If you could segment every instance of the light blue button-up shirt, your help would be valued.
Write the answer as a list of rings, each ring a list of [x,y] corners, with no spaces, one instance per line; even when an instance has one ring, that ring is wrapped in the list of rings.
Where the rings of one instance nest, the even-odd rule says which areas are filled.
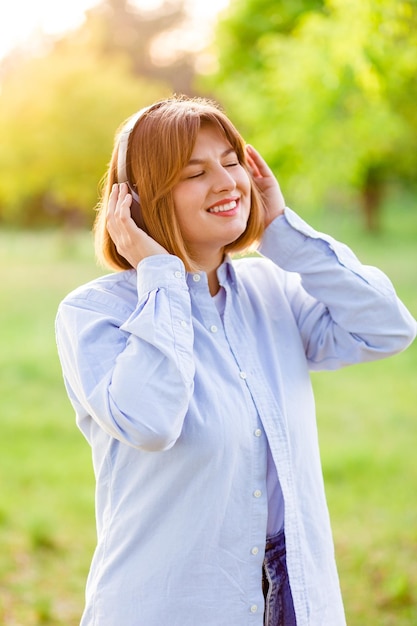
[[[68,394],[76,412],[78,424],[92,448],[97,487],[96,502],[98,542],[89,574],[82,626],[262,626],[264,605],[261,580],[268,515],[267,478],[268,444],[277,472],[284,501],[288,568],[298,626],[341,626],[345,624],[321,469],[309,369],[334,369],[345,365],[386,357],[403,349],[415,338],[416,323],[396,296],[389,279],[377,269],[361,265],[349,248],[314,230],[289,209],[266,229],[261,248],[262,258],[227,259],[217,272],[226,294],[223,319],[209,294],[206,274],[187,274],[181,261],[172,255],[159,255],[146,258],[137,269],[104,276],[72,292],[60,305],[57,321],[57,342]]]

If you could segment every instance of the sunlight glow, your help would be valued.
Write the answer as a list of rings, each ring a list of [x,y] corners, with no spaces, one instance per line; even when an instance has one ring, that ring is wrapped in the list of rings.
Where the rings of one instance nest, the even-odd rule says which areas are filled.
[[[76,28],[82,24],[85,11],[98,4],[100,0],[72,0],[65,2],[54,0],[13,0],[0,8],[0,58],[4,56],[14,48],[24,45],[34,37],[44,34],[60,34]],[[186,4],[190,14],[190,20],[187,27],[189,45],[196,46],[206,40],[215,15],[228,4],[228,0],[188,0]],[[136,0],[132,3],[145,10],[151,10],[159,7],[163,4],[163,0]]]

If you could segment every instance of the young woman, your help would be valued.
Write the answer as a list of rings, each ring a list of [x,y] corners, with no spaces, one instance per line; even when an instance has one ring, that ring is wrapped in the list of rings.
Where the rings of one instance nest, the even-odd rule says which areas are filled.
[[[78,425],[91,446],[97,483],[96,504],[98,543],[90,570],[82,626],[341,626],[345,624],[320,464],[310,370],[331,369],[388,356],[405,349],[415,336],[416,324],[395,293],[387,277],[375,268],[363,266],[347,247],[314,230],[286,206],[277,181],[258,152],[246,144],[227,117],[214,104],[198,99],[174,98],[154,104],[131,118],[117,135],[95,231],[98,256],[117,271],[78,288],[61,303],[57,319],[57,342],[67,390],[76,413]],[[260,255],[232,260],[230,254],[257,247]]]

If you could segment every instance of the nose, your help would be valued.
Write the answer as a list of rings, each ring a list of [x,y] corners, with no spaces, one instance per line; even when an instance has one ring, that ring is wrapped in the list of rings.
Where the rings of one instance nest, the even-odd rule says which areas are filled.
[[[223,166],[219,164],[219,165],[213,173],[213,185],[212,183],[213,190],[217,193],[225,191],[231,191],[235,189],[237,184],[235,179],[230,169],[228,169]]]

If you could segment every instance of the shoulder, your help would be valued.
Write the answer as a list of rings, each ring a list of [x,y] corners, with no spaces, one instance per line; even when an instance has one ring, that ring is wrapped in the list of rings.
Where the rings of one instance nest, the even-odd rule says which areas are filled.
[[[133,270],[127,270],[102,276],[80,286],[68,294],[62,301],[59,306],[59,313],[68,308],[77,308],[87,310],[106,310],[125,315],[130,313],[135,307],[137,303],[136,272]]]
[[[259,254],[255,254],[233,259],[233,267],[238,278],[242,282],[246,283],[265,284],[271,281],[280,283],[282,284],[286,279],[286,275],[287,273],[269,259]]]
[[[233,261],[237,285],[243,289],[248,295],[251,300],[261,300],[264,302],[284,302],[288,301],[292,294],[299,291],[301,282],[300,275],[294,272],[289,272],[283,269],[270,259],[259,254],[255,256],[249,256],[240,258]]]

